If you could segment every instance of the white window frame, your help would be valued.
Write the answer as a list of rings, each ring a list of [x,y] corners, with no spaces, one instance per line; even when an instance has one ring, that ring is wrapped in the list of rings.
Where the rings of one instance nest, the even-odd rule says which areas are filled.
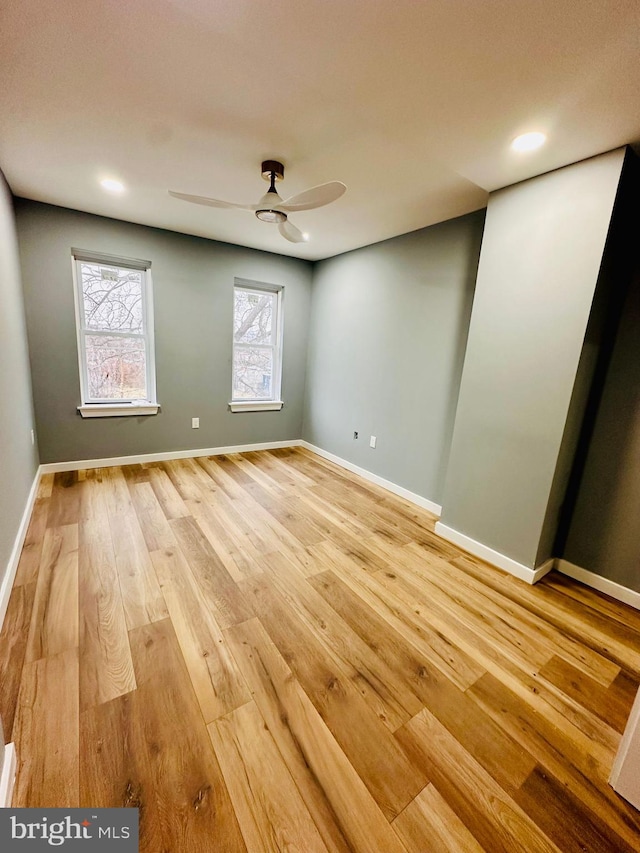
[[[150,261],[132,259],[77,249],[72,249],[72,273],[76,324],[81,403],[77,408],[83,418],[152,415],[157,414],[159,407],[156,396],[155,356],[153,320],[153,293]],[[100,264],[106,267],[114,267],[142,272],[142,333],[137,333],[114,331],[103,331],[88,328],[85,323],[84,302],[80,267],[82,263]],[[89,393],[85,340],[86,334],[101,336],[111,336],[143,339],[145,344],[145,356],[147,399],[106,399],[92,398]]]
[[[232,412],[280,411],[284,404],[281,398],[283,353],[283,314],[284,292],[283,286],[239,278],[235,277],[234,281],[232,315],[232,374],[231,378],[232,390],[232,396],[229,407]],[[260,344],[254,345],[240,344],[236,345],[234,337],[235,315],[235,298],[236,290],[243,290],[259,293],[265,291],[276,295],[276,317],[272,318],[273,328],[273,344]],[[233,373],[235,365],[235,356],[236,346],[245,348],[249,346],[257,349],[267,349],[272,350],[272,397],[268,399],[233,399]]]

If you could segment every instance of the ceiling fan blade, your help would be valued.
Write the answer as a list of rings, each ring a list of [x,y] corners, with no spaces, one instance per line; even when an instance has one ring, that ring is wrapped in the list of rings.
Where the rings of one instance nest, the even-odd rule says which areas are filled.
[[[252,204],[248,205],[232,203],[226,201],[193,195],[169,191],[169,194],[173,197],[189,202],[202,205],[223,209],[231,208],[232,209],[241,209],[250,211],[254,211],[258,209],[260,205]]]
[[[287,212],[291,212],[307,210],[321,207],[330,203],[336,200],[344,194],[347,188],[342,182],[336,181],[332,181],[309,189],[297,195],[291,197],[278,205],[278,209]]]
[[[278,229],[281,235],[291,242],[295,243],[306,242],[306,238],[300,230],[287,219],[284,221],[278,224]]]

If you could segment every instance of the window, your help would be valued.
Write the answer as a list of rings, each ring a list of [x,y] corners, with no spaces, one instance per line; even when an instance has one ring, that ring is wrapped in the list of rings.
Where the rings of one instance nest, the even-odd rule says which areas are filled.
[[[232,411],[260,411],[281,409],[283,404],[281,400],[282,338],[282,307],[283,291],[281,287],[236,279],[234,289],[232,396],[230,407]]]
[[[73,256],[78,347],[82,404],[79,409],[83,417],[154,414],[158,411],[155,389],[152,298],[149,262],[128,260],[73,250]]]

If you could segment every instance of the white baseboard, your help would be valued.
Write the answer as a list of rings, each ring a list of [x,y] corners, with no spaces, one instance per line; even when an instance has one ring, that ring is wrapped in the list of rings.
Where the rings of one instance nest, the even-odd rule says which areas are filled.
[[[472,554],[530,584],[534,584],[550,571],[554,566],[554,559],[548,560],[541,566],[536,569],[530,568],[461,533],[456,530],[445,525],[441,522],[437,522],[435,526],[435,532],[444,539],[453,543]]]
[[[302,440],[297,444],[332,462],[387,490],[423,508],[440,517],[442,507],[434,502],[377,475],[306,441]]]
[[[36,472],[26,503],[10,556],[4,574],[0,588],[0,631],[3,624],[21,553],[36,497],[39,482],[42,471],[40,467]]]
[[[40,466],[41,473],[53,473],[142,463],[228,454],[300,446],[301,440],[290,440],[269,442],[189,450],[161,452],[128,456],[113,457],[50,463],[46,463]]]
[[[575,565],[563,559],[557,559],[555,567],[557,571],[575,579],[590,587],[606,594],[615,599],[640,610],[640,593],[623,586],[609,579]]]
[[[534,570],[534,578],[533,583],[535,583],[550,572],[551,570],[555,568],[556,561],[555,558],[550,558]]]
[[[13,743],[8,743],[4,748],[4,754],[2,766],[2,773],[0,779],[0,808],[11,808],[12,797],[16,774],[16,769],[17,763],[15,747]]]

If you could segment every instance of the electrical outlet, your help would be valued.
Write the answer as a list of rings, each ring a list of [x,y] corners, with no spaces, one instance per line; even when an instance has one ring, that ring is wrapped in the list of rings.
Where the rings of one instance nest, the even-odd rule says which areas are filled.
[[[200,417],[193,417],[191,423],[193,429],[196,429],[200,427],[199,418]]]
[[[376,436],[371,435],[369,444],[371,448],[375,448],[376,446],[377,439]]]
[[[354,431],[353,434],[353,439],[356,440],[358,439],[358,431]]]
[[[34,445],[35,445],[35,433],[34,429],[31,429],[30,434],[31,440],[31,444]]]

